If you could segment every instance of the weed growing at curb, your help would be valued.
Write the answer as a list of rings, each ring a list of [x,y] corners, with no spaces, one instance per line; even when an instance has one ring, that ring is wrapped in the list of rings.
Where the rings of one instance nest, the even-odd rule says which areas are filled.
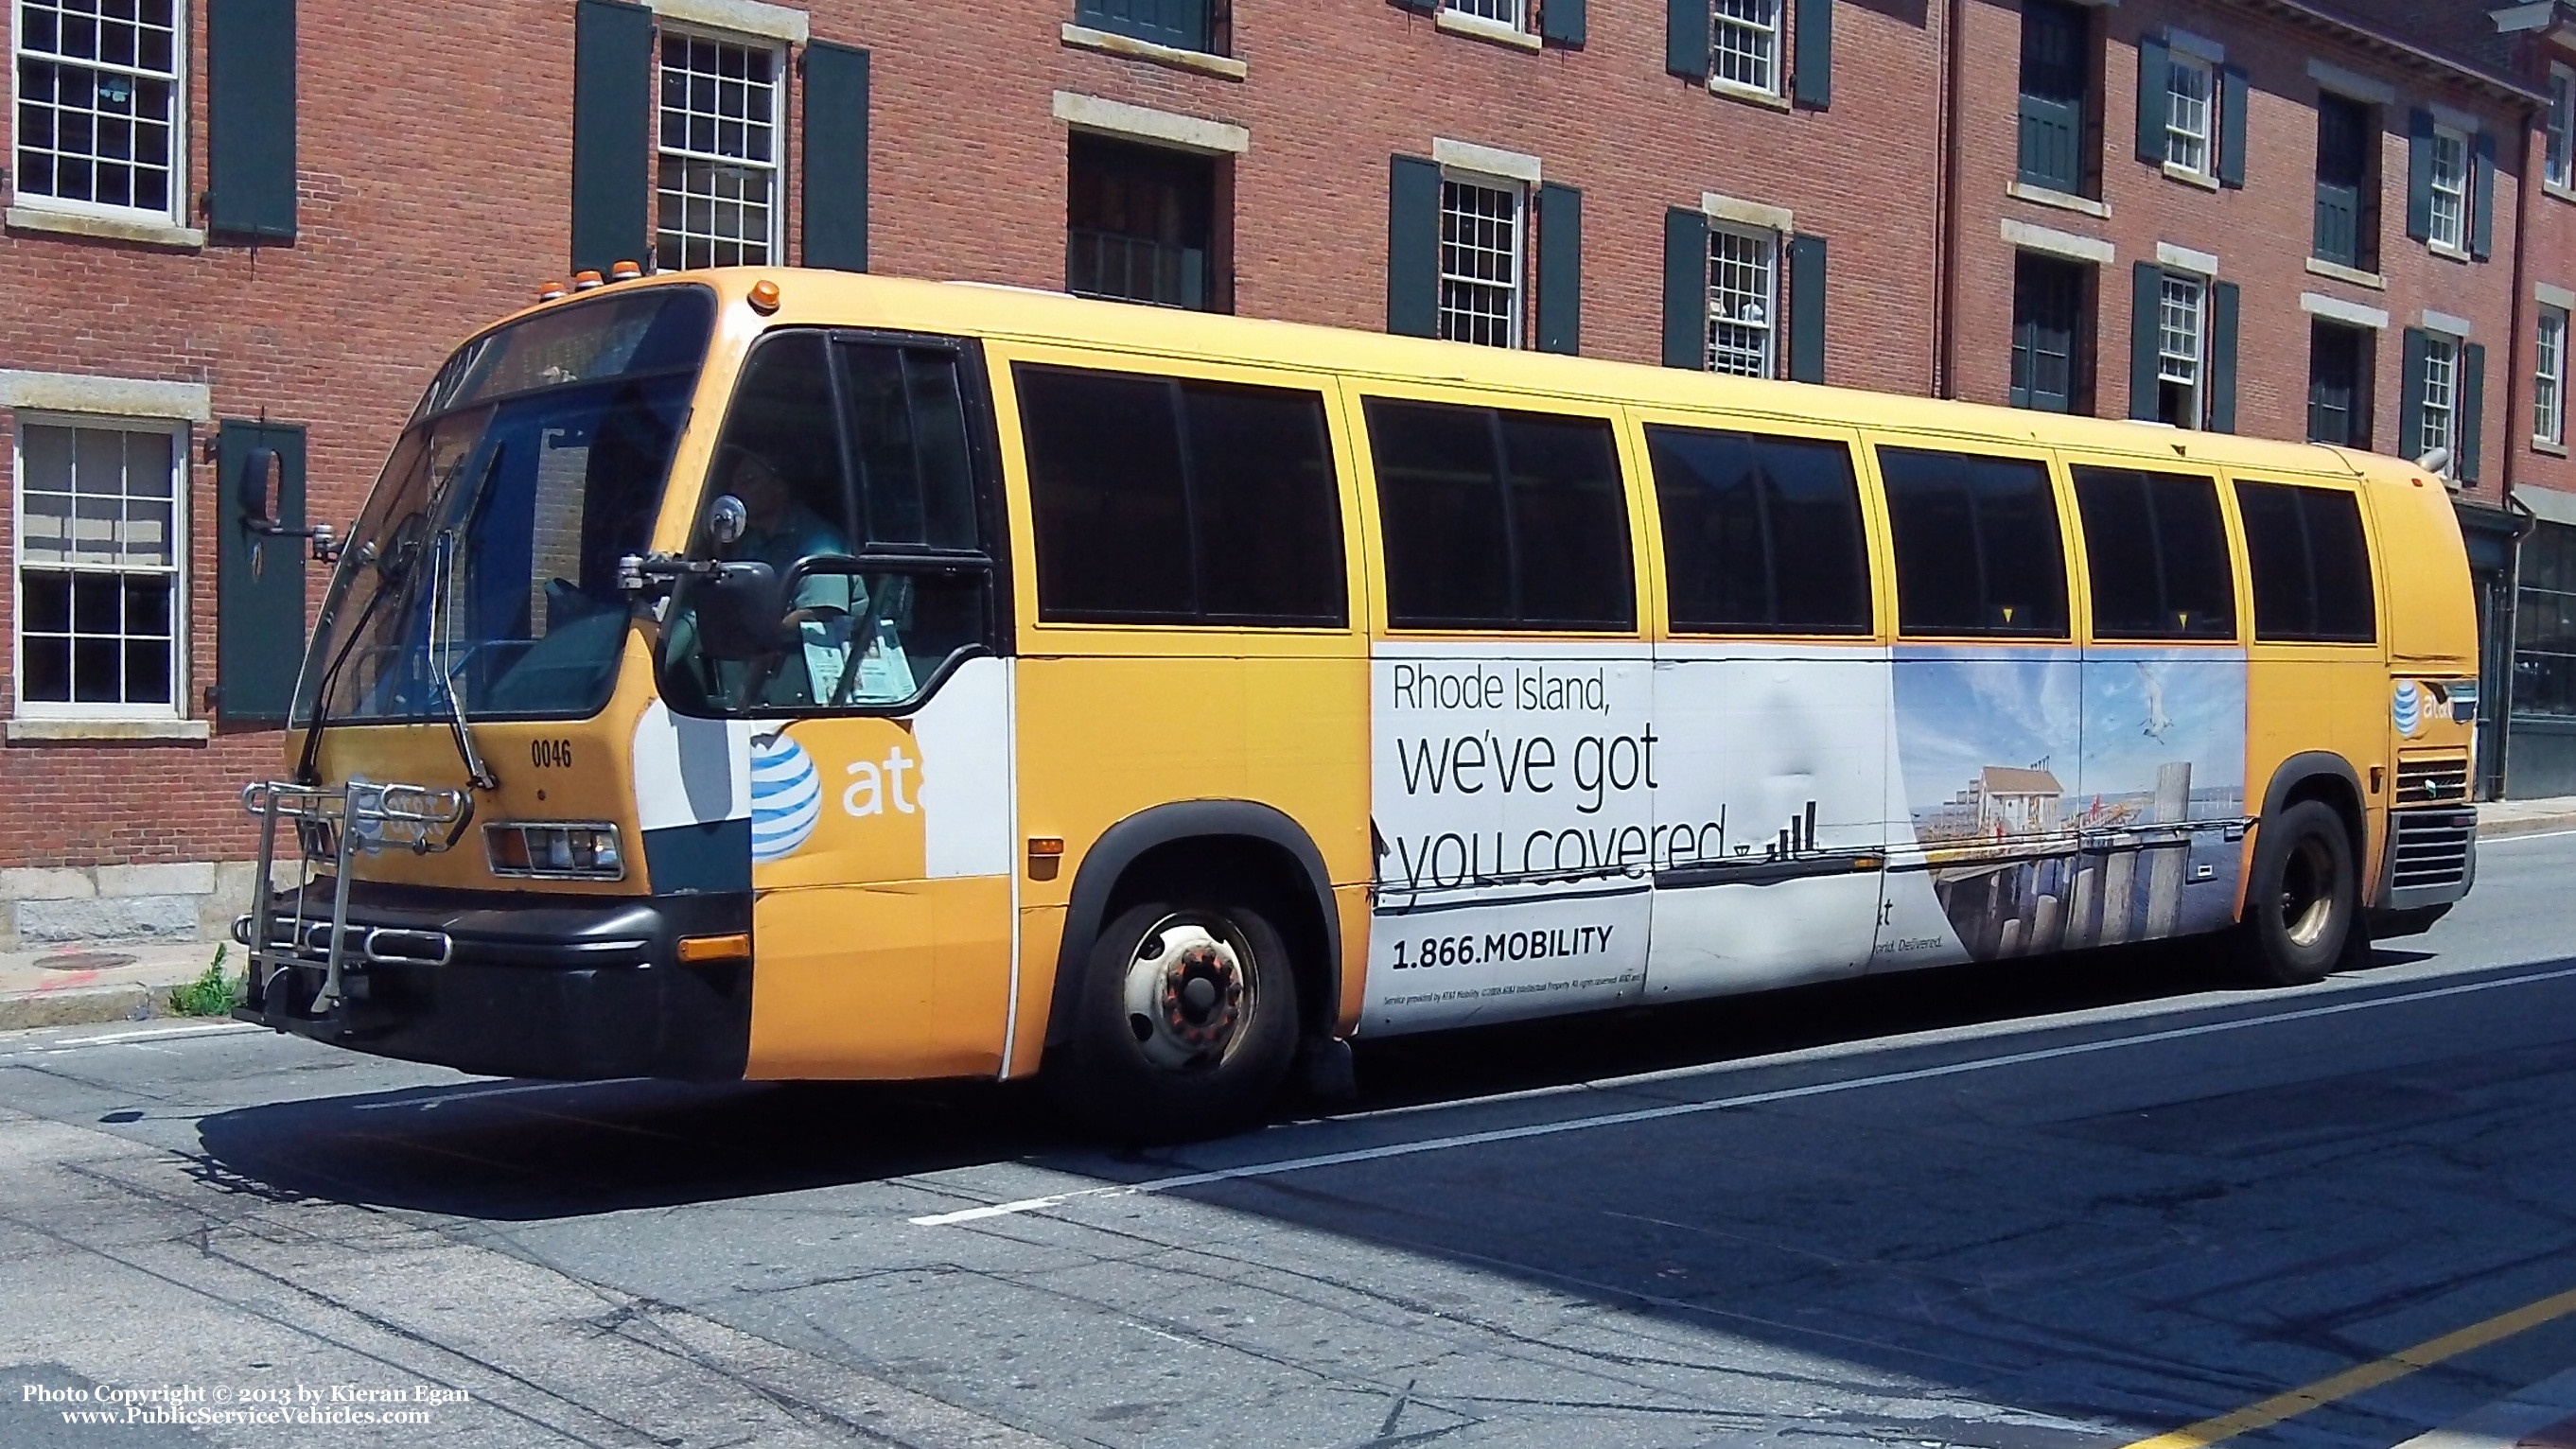
[[[243,1000],[243,980],[225,974],[224,963],[228,948],[220,943],[206,970],[197,978],[172,989],[169,994],[169,1007],[175,1015],[194,1017],[225,1016]]]

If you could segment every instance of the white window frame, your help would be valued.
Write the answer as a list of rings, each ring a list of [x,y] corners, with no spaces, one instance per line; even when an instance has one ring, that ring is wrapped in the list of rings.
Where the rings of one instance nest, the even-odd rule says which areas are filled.
[[[2551,446],[2564,446],[2569,310],[2545,304],[2539,308],[2535,332],[2534,442]]]
[[[1704,370],[1730,375],[1771,378],[1780,376],[1780,350],[1782,235],[1777,229],[1711,220],[1708,230],[1706,329],[1703,356]],[[1759,288],[1729,291],[1721,287],[1721,268],[1730,262],[1720,254],[1730,241],[1758,247]],[[1720,346],[1721,328],[1756,336],[1755,346]],[[1758,316],[1726,315],[1730,295],[1740,295],[1758,310]],[[1741,358],[1749,353],[1756,365],[1753,369],[1724,365],[1730,356]]]
[[[2204,178],[2215,179],[2219,104],[2218,67],[2207,58],[2177,47],[2168,51],[2165,164],[2173,169]],[[2186,106],[2198,108],[2198,130],[2182,124]],[[2188,94],[2185,89],[2188,78],[2197,78],[2198,95]],[[2186,153],[2196,147],[2196,159],[2186,159]]]
[[[1534,34],[1536,19],[1536,4],[1531,0],[1440,0],[1439,7],[1444,16],[1467,22],[1470,28],[1490,27],[1518,35]]]
[[[61,214],[130,221],[139,219],[182,226],[186,220],[191,192],[187,179],[189,100],[188,77],[188,0],[171,0],[172,57],[168,73],[26,49],[26,0],[11,0],[10,15],[11,52],[9,125],[12,139],[8,155],[11,205]],[[159,208],[101,203],[28,190],[24,187],[23,126],[19,123],[21,76],[28,58],[139,78],[166,79],[170,88],[167,204]]]
[[[2432,149],[2427,168],[2428,207],[2427,240],[2430,248],[2465,256],[2469,242],[2471,177],[2473,149],[2468,132],[2438,122],[2433,133]],[[2450,186],[2445,185],[2445,158],[2455,151],[2458,163]],[[2445,234],[2445,202],[2449,202],[2449,231]]]
[[[1787,33],[1787,0],[1707,0],[1711,13],[1709,83],[1712,89],[1775,98],[1782,94],[1787,67],[1783,63]],[[1758,68],[1758,74],[1747,77],[1727,74],[1730,60],[1742,67]],[[1727,42],[1731,37],[1740,42],[1731,49]]]
[[[1438,259],[1437,335],[1443,339],[1516,349],[1524,347],[1532,185],[1519,179],[1443,167],[1439,214]],[[1490,314],[1452,308],[1448,301],[1452,283],[1487,290],[1499,285],[1491,279],[1451,269],[1450,217],[1460,212],[1452,205],[1453,187],[1504,196],[1510,201],[1511,230],[1508,257],[1509,279],[1506,300],[1505,339],[1499,343],[1453,333],[1451,318],[1484,319]],[[1492,248],[1477,248],[1481,253],[1492,254]]]
[[[10,471],[11,563],[11,701],[16,718],[85,721],[164,720],[186,718],[190,686],[190,646],[191,530],[189,525],[191,425],[186,420],[105,414],[17,410],[12,414]],[[121,575],[158,573],[170,577],[171,697],[167,703],[122,703],[31,700],[27,698],[25,577],[31,567],[25,558],[27,470],[24,440],[29,426],[163,435],[171,439],[173,475],[168,567],[157,569],[124,565],[36,564],[38,571]]]
[[[2456,424],[2461,339],[2442,332],[2427,329],[2425,333],[2425,348],[2418,420],[2419,456],[2438,448],[2449,449],[2455,447],[2458,430]],[[2458,460],[2455,454],[2445,471],[2448,476],[2457,476]]]
[[[2550,102],[2545,123],[2544,184],[2565,193],[2576,189],[2576,71],[2564,64],[2554,63],[2549,67],[2549,88]]]
[[[2162,273],[2157,316],[2158,338],[2158,388],[2169,382],[2187,388],[2190,400],[2182,427],[2195,430],[2204,426],[2207,402],[2208,279],[2190,272],[2167,268]],[[2190,350],[2186,353],[2175,349],[2176,338],[2185,339]],[[2185,320],[2181,328],[2174,325],[2178,312]]]
[[[654,55],[653,168],[653,266],[659,270],[665,237],[681,236],[682,266],[686,266],[687,239],[697,235],[686,227],[687,192],[673,193],[662,185],[661,169],[668,160],[766,172],[769,179],[768,221],[764,259],[744,259],[744,265],[785,265],[791,61],[788,45],[776,38],[672,22],[657,18]],[[665,110],[663,98],[664,44],[669,39],[709,43],[768,54],[771,60],[770,157],[764,162],[665,145],[662,133]],[[673,195],[681,197],[682,227],[665,226],[664,204]]]

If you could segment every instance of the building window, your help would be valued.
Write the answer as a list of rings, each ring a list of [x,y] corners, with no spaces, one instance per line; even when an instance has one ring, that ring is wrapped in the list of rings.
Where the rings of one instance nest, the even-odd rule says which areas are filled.
[[[662,270],[769,263],[779,257],[779,123],[783,111],[782,58],[776,48],[665,29],[661,36],[658,181],[657,262]]]
[[[2430,150],[2429,179],[2429,242],[2436,247],[2464,252],[2467,245],[2469,166],[2469,144],[2465,134],[2447,127],[2436,127]]]
[[[1082,25],[1180,49],[1205,52],[1214,49],[1209,0],[1076,0],[1075,17]]]
[[[2576,73],[2565,66],[2553,64],[2550,70],[2550,102],[2546,124],[2545,181],[2564,190],[2576,185],[2576,138]]]
[[[1529,30],[1530,6],[1523,0],[1441,0],[1441,8],[1453,14],[1473,19],[1486,21],[1518,31]]]
[[[1712,225],[1710,231],[1708,368],[1717,372],[1756,377],[1774,377],[1778,312],[1777,270],[1778,240],[1776,233]]]
[[[2311,322],[2311,357],[2308,432],[2309,441],[2367,449],[2370,445],[2372,357],[2376,336],[2367,329],[2317,320]]]
[[[2455,445],[2454,417],[2459,345],[2455,339],[2441,334],[2427,332],[2425,338],[2421,401],[2419,409],[2418,456]]]
[[[2158,419],[2178,428],[2198,428],[2202,421],[2204,322],[2206,285],[2199,277],[2167,271],[2162,279],[2158,324]]]
[[[2010,402],[2016,406],[2056,412],[2089,413],[2089,303],[2093,269],[2085,264],[2021,251],[2015,259]]]
[[[19,0],[14,28],[17,84],[16,195],[43,199],[66,210],[149,213],[165,219],[179,210],[177,183],[180,45],[172,0]]]
[[[2566,381],[2566,344],[2569,313],[2566,309],[2544,306],[2539,310],[2535,349],[2534,440],[2555,446],[2564,444],[2564,393]]]
[[[1439,337],[1499,347],[1519,347],[1521,334],[1524,191],[1517,183],[1496,183],[1444,178],[1441,191]]]
[[[40,714],[170,714],[179,700],[178,609],[181,559],[184,431],[168,427],[22,421],[18,431],[18,676],[20,710]]]
[[[2214,73],[2209,61],[2175,51],[2170,55],[2166,123],[2166,164],[2204,177],[2213,173]]]
[[[2375,271],[2378,265],[2377,218],[2379,118],[2374,106],[2329,92],[2319,94],[2317,171],[2312,252],[2318,260],[2365,271]]]
[[[1216,159],[1207,156],[1075,132],[1068,145],[1067,289],[1075,294],[1210,311],[1218,305],[1211,257],[1215,228]]]
[[[1780,86],[1781,0],[1713,0],[1711,80],[1717,83],[1776,95]]]
[[[2088,182],[2093,120],[2091,100],[2093,69],[2091,22],[2086,9],[2057,0],[2025,0],[2023,7],[2019,83],[2020,89],[2018,175],[2023,184],[2071,193],[2080,193]]]
[[[2543,521],[2520,546],[2511,708],[2514,715],[2576,716],[2576,527]]]

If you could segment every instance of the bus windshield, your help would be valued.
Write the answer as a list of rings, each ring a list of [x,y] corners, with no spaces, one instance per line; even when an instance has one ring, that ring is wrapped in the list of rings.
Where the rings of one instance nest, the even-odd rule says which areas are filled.
[[[659,287],[554,309],[469,341],[440,369],[399,441],[350,536],[311,639],[297,695],[296,724],[309,724],[317,698],[333,722],[585,717],[601,708],[612,688],[628,615],[617,577],[620,558],[644,551],[712,328],[714,297],[702,287]]]

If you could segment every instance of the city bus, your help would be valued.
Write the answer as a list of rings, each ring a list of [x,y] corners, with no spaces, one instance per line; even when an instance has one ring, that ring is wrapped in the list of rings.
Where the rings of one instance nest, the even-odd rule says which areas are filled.
[[[244,789],[263,841],[245,1019],[344,1047],[486,1074],[554,1079],[1041,1079],[1079,1123],[1133,1141],[1211,1133],[1254,1121],[1291,1081],[1344,1081],[1353,1040],[2203,934],[2263,983],[2304,984],[2437,917],[2471,887],[2476,643],[2463,544],[2438,470],[2351,450],[1110,303],[1008,288],[787,269],[721,269],[580,283],[468,339],[436,373],[346,537],[312,631],[280,777]],[[266,487],[255,464],[229,483],[258,516]]]

